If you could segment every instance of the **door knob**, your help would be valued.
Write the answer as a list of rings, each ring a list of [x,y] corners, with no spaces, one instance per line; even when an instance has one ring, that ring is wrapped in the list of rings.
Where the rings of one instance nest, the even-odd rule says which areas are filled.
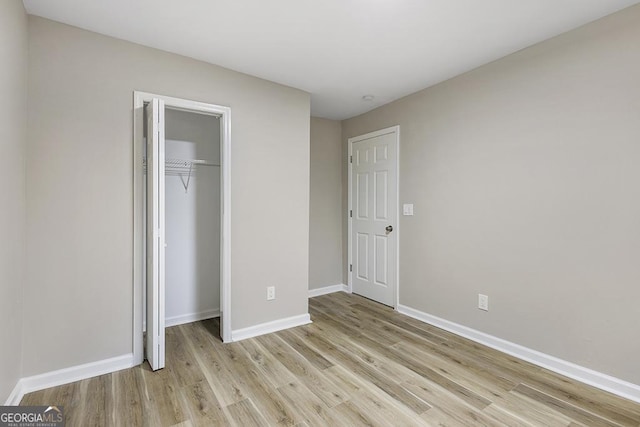
[[[390,225],[388,226],[384,229],[388,232],[392,232],[393,230],[393,226]]]

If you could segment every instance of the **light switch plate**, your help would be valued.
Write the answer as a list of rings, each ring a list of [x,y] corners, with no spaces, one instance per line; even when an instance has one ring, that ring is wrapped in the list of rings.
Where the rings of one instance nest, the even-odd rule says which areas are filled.
[[[403,215],[408,216],[413,216],[414,214],[414,205],[412,204],[403,204]]]
[[[479,294],[478,297],[478,307],[480,310],[487,311],[489,310],[489,298],[487,295]]]

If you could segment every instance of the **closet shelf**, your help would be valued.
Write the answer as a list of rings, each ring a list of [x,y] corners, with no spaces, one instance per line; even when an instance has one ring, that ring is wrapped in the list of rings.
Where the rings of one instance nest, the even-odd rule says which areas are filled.
[[[219,167],[220,165],[216,164],[203,160],[194,159],[192,160],[182,159],[167,158],[165,161],[165,175],[180,175],[193,172],[194,167],[205,166],[210,166]]]
[[[188,192],[191,177],[195,172],[197,168],[201,166],[220,167],[220,165],[209,162],[205,160],[197,159],[188,159],[166,158],[165,161],[165,175],[170,176],[177,176],[181,177],[186,192]],[[143,158],[143,164],[144,172],[146,175],[147,169],[147,165],[146,158]]]
[[[205,160],[195,159],[188,159],[167,158],[165,161],[165,175],[181,175],[185,173],[193,172],[196,166],[208,166],[219,167],[220,165],[209,162]],[[144,172],[146,173],[147,165],[146,158],[143,159]]]

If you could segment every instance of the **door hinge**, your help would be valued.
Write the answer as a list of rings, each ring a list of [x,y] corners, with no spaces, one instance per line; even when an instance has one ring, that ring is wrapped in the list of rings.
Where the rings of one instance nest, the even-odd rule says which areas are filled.
[[[353,266],[351,263],[350,266],[349,271],[352,272],[353,270]]]
[[[353,156],[350,156],[350,163],[353,163]]]
[[[353,216],[353,212],[354,211],[350,210],[350,215],[351,219]]]

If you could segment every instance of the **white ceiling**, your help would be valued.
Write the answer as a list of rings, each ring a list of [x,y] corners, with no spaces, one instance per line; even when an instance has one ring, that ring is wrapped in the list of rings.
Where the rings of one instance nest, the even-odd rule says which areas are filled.
[[[357,115],[389,102],[636,3],[640,0],[224,0],[24,0],[26,12],[107,35],[194,58],[307,91],[311,94],[311,115],[334,119],[343,119]],[[375,95],[374,101],[362,101],[363,95]]]

